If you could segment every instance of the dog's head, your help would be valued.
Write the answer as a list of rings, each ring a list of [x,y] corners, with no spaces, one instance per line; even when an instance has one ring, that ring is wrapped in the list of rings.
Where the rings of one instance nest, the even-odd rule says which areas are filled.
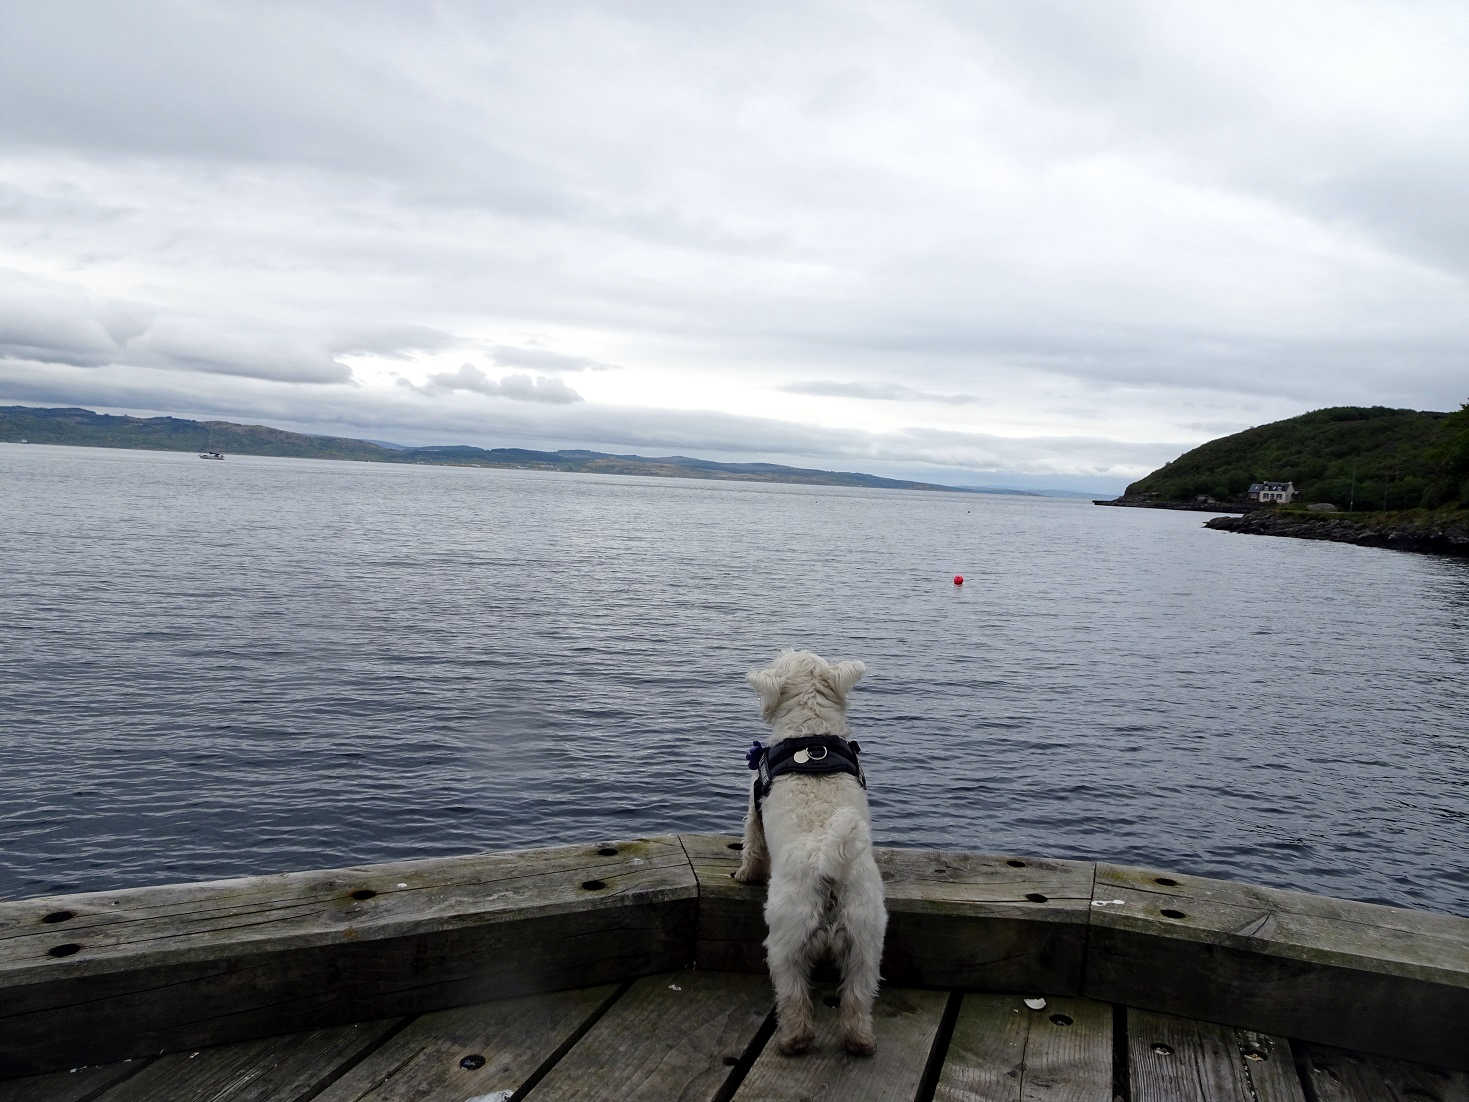
[[[862,661],[844,661],[832,664],[813,652],[788,650],[780,653],[770,666],[748,672],[747,679],[760,696],[763,718],[769,723],[784,704],[798,704],[817,712],[835,710],[838,717],[844,715],[847,693],[866,671]]]

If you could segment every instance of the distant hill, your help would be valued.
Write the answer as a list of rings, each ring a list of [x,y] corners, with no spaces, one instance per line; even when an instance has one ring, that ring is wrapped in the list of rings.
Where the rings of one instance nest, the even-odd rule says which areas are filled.
[[[1202,495],[1221,501],[1240,500],[1254,481],[1292,481],[1307,502],[1330,502],[1344,509],[1400,509],[1469,506],[1469,406],[1453,414],[1378,407],[1332,407],[1261,426],[1206,443],[1182,455],[1128,487],[1124,497],[1184,502]]]
[[[261,426],[219,421],[204,422],[165,416],[149,418],[100,414],[83,408],[0,407],[0,441],[179,451],[217,450],[225,453],[403,463],[539,469],[614,474],[958,492],[972,492],[967,488],[885,478],[860,473],[798,468],[766,463],[725,463],[682,456],[646,457],[579,450],[539,451],[514,448],[483,449],[464,445],[412,447],[347,438],[302,434]]]

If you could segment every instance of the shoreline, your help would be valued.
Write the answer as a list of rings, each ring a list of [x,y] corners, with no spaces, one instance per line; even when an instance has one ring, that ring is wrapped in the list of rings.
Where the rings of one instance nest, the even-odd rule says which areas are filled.
[[[1092,505],[1113,507],[1206,512],[1214,514],[1225,514],[1244,515],[1258,510],[1263,507],[1253,502],[1233,502],[1229,503],[1211,502],[1206,503],[1157,501],[1134,498],[1130,499],[1125,496],[1110,500],[1092,499]]]
[[[1305,514],[1272,510],[1259,510],[1239,516],[1219,516],[1205,522],[1204,527],[1217,531],[1349,543],[1360,546],[1446,555],[1469,559],[1469,518],[1448,522],[1432,517],[1419,520],[1388,517],[1369,520],[1349,519],[1339,514]]]

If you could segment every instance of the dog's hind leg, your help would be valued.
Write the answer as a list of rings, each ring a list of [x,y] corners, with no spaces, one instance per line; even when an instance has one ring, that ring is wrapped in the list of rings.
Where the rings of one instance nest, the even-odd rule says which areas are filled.
[[[874,871],[873,877],[855,877],[845,885],[843,895],[838,904],[834,941],[842,967],[842,980],[840,988],[840,1028],[844,1046],[849,1053],[860,1056],[873,1056],[876,1047],[872,1013],[880,982],[880,967],[886,922],[882,885]]]
[[[759,883],[768,880],[769,860],[760,808],[755,797],[757,779],[752,781],[742,844],[742,857],[739,867],[731,875],[737,881],[743,883]]]
[[[823,916],[807,894],[772,891],[766,902],[765,912],[769,933],[766,941],[767,959],[776,997],[777,1031],[775,1039],[780,1052],[785,1055],[798,1055],[808,1050],[815,1038],[814,1021],[809,979],[818,934],[823,924]]]

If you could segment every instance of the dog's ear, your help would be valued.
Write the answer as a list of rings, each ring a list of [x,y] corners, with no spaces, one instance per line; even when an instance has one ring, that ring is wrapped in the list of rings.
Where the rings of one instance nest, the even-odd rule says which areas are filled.
[[[758,669],[749,671],[746,676],[749,683],[761,697],[763,719],[769,720],[779,702],[782,685],[781,679],[770,669]]]
[[[864,662],[853,660],[836,663],[832,668],[834,685],[843,698],[863,675],[866,668]]]

